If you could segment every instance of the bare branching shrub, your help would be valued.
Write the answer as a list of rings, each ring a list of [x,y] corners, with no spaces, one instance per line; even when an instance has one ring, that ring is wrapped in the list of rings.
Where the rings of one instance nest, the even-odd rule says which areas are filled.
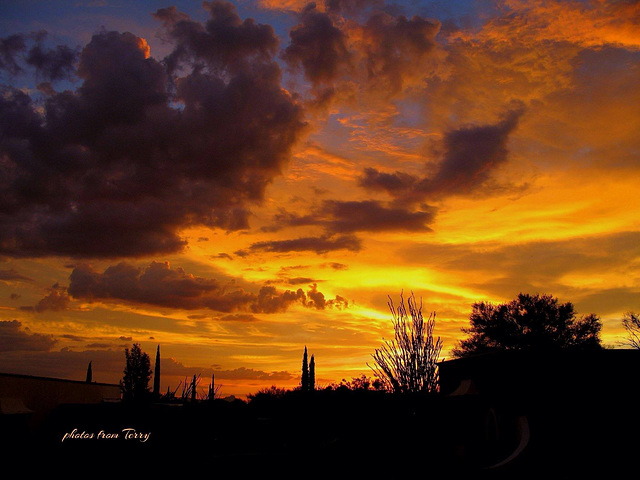
[[[636,314],[633,312],[627,312],[623,317],[622,322],[625,329],[627,333],[627,339],[625,345],[635,349],[640,349],[640,315]]]
[[[390,296],[388,304],[392,314],[395,336],[393,340],[386,340],[383,344],[372,356],[375,361],[375,365],[369,365],[375,375],[383,381],[388,389],[394,392],[438,392],[438,363],[442,346],[441,338],[434,339],[433,334],[435,323],[435,312],[431,313],[427,322],[422,317],[422,302],[418,307],[413,292],[408,299],[408,312],[402,293],[400,304],[396,309]]]

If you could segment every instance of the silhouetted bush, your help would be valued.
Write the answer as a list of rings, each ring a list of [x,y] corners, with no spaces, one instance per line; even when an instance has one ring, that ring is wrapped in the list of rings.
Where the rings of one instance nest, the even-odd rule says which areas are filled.
[[[342,389],[353,390],[359,390],[386,391],[385,384],[381,379],[368,377],[364,374],[362,374],[358,377],[354,377],[349,381],[343,378],[339,383],[331,383],[324,389],[331,390],[338,390]]]
[[[287,390],[283,388],[279,388],[273,384],[271,387],[267,387],[260,389],[256,392],[252,394],[247,395],[249,402],[260,401],[266,399],[275,399],[283,397],[286,394]]]

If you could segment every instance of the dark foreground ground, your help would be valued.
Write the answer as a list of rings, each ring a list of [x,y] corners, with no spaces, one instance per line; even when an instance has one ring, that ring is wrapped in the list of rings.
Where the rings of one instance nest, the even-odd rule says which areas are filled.
[[[124,474],[161,475],[170,471],[205,478],[248,478],[266,473],[282,478],[354,475],[358,477],[388,478],[427,477],[432,474],[447,478],[577,478],[603,474],[608,478],[635,477],[639,448],[636,406],[627,403],[634,399],[605,396],[560,399],[542,394],[524,403],[497,402],[478,395],[448,396],[397,396],[375,392],[345,391],[320,392],[304,395],[293,391],[281,398],[266,397],[250,402],[220,400],[181,405],[160,403],[134,406],[125,404],[67,405],[58,408],[36,427],[3,425],[4,454],[7,460],[26,453],[35,466],[46,466],[48,473],[71,472],[85,478],[87,471],[69,470],[69,466],[78,467],[88,460],[93,471],[116,466]]]

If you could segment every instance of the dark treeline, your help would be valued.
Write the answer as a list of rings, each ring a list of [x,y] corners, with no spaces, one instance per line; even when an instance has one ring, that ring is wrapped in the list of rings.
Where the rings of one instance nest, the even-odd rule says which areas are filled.
[[[632,461],[634,445],[627,440],[626,431],[638,431],[638,422],[629,414],[640,399],[636,378],[640,367],[640,349],[605,349],[600,341],[601,321],[595,314],[578,317],[572,304],[547,296],[521,294],[509,303],[494,305],[483,302],[474,304],[466,337],[457,344],[454,358],[442,363],[439,358],[442,342],[435,334],[435,313],[423,320],[421,306],[412,295],[396,307],[390,302],[395,337],[373,353],[372,377],[365,374],[325,386],[316,384],[317,369],[322,369],[322,361],[303,347],[299,387],[291,389],[272,387],[260,389],[243,400],[219,397],[213,377],[207,393],[196,396],[199,376],[185,382],[182,396],[159,392],[159,367],[153,373],[149,356],[136,344],[125,352],[126,362],[122,384],[123,402],[115,404],[62,406],[55,411],[38,436],[49,453],[71,456],[96,450],[96,442],[70,441],[63,443],[58,439],[72,427],[86,432],[119,431],[128,427],[151,434],[147,442],[103,441],[98,451],[124,455],[162,455],[168,458],[203,455],[217,466],[238,466],[261,471],[269,466],[291,465],[332,473],[379,474],[386,471],[393,475],[437,473],[518,477],[528,474],[543,474],[549,470],[572,476],[606,467],[610,474]],[[636,314],[626,315],[630,340]],[[154,374],[153,390],[148,387]]]

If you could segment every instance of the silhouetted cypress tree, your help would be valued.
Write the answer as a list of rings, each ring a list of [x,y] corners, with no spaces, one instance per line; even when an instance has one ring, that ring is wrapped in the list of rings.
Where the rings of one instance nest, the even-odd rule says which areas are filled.
[[[309,390],[314,392],[315,388],[315,363],[314,356],[312,353],[309,366]]]
[[[214,400],[215,396],[215,376],[216,375],[212,374],[211,385],[210,383],[209,390],[208,399],[210,400]]]
[[[154,395],[159,396],[160,394],[160,351],[159,346],[158,344],[155,362],[154,379],[154,384],[153,391]]]
[[[305,346],[303,357],[302,367],[301,384],[301,389],[303,392],[308,391],[309,387],[309,373],[308,360],[307,347]]]
[[[91,383],[92,381],[92,362],[90,361],[88,365],[87,373],[86,378],[86,383]]]

